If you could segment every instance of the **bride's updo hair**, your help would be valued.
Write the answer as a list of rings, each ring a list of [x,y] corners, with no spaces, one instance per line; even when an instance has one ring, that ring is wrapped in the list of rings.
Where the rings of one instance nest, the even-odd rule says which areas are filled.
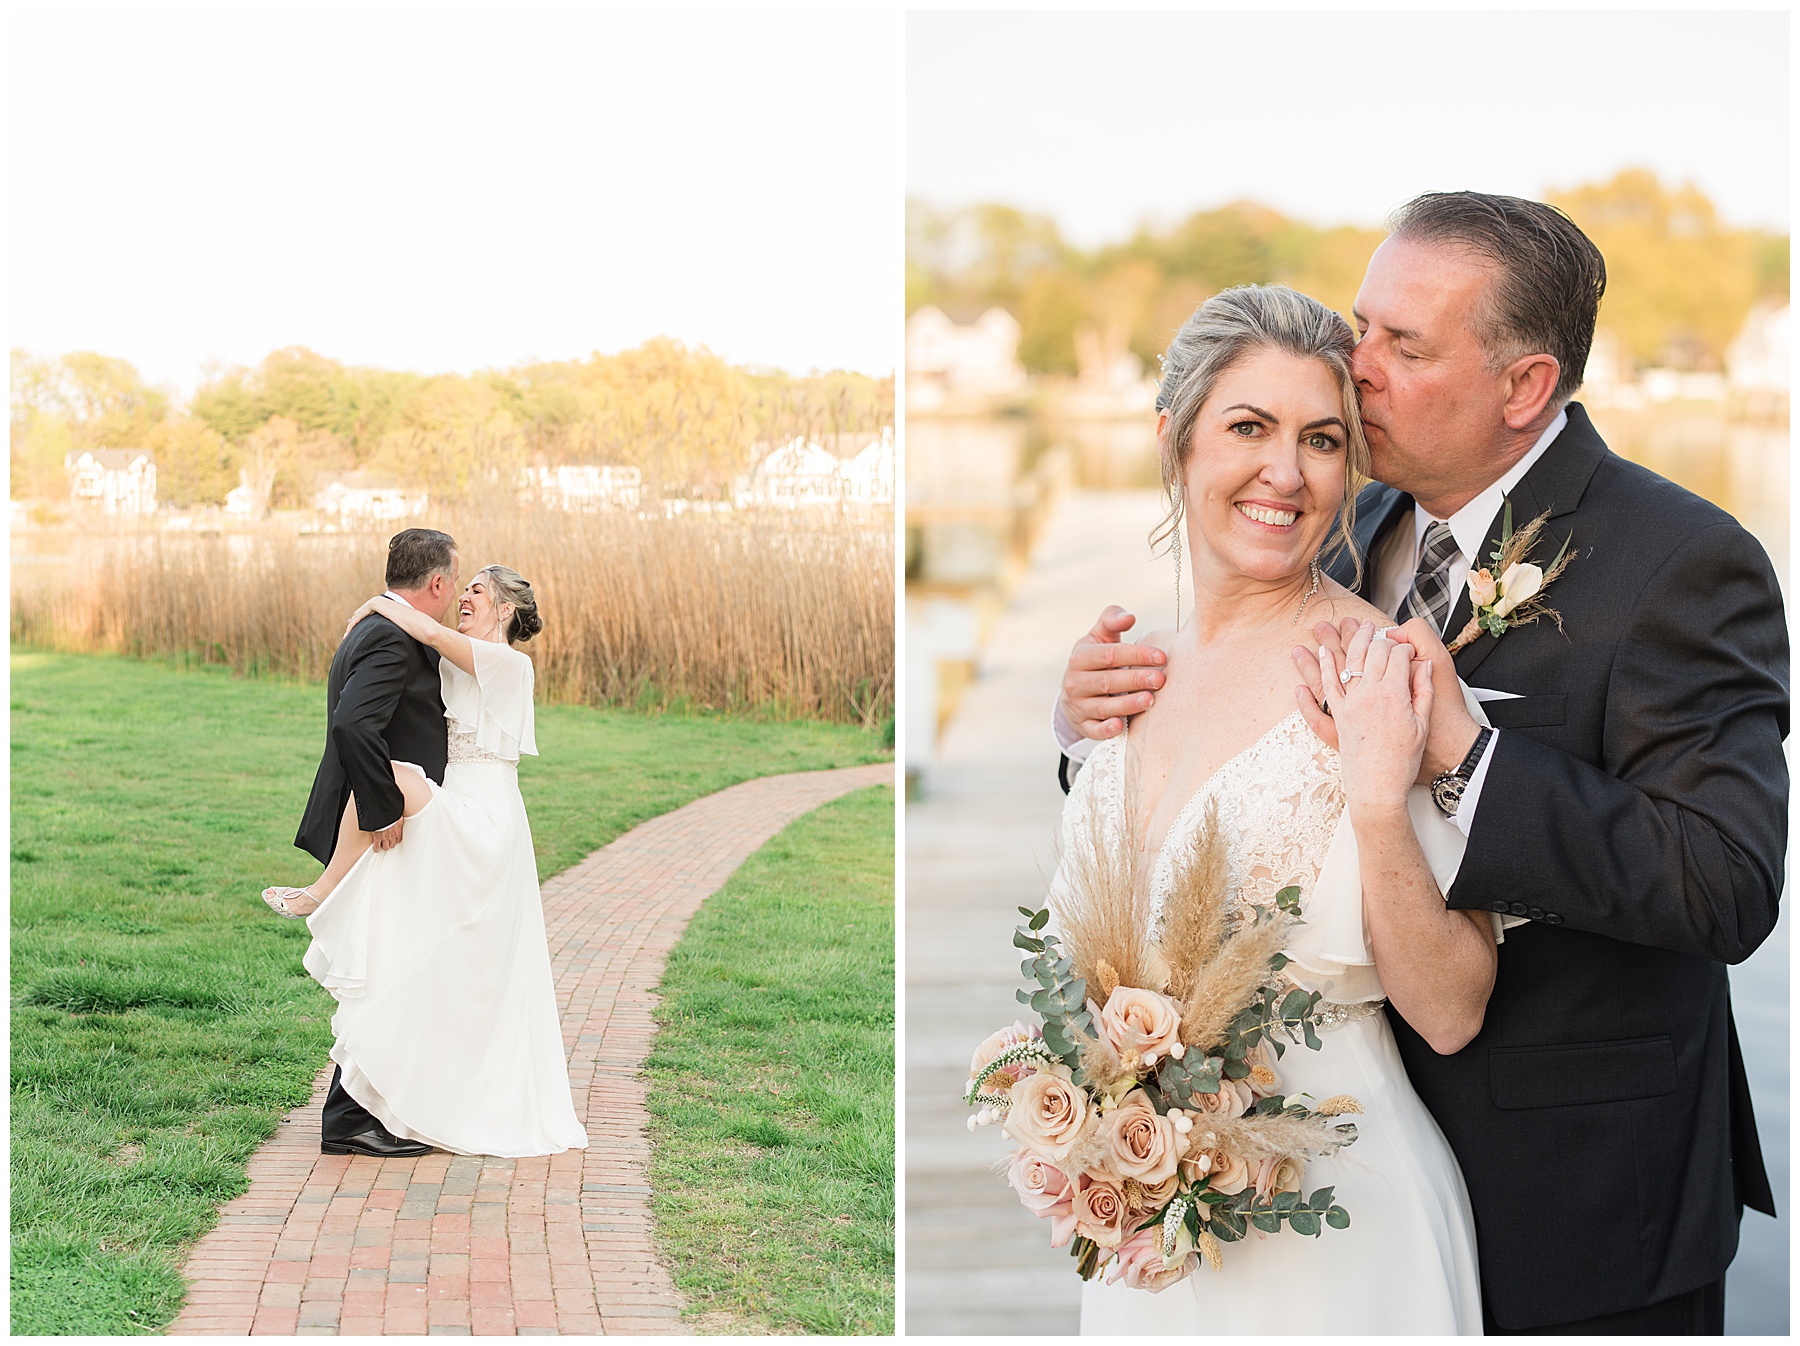
[[[509,644],[526,642],[541,631],[543,625],[532,586],[515,570],[503,565],[489,565],[479,573],[486,577],[491,598],[496,606],[503,602],[513,605],[514,611],[504,635]]]
[[[1168,544],[1180,523],[1179,491],[1199,413],[1223,374],[1258,350],[1274,349],[1302,359],[1317,359],[1331,371],[1339,388],[1347,437],[1347,481],[1336,533],[1321,553],[1347,549],[1354,555],[1353,531],[1356,495],[1369,482],[1370,454],[1360,417],[1359,400],[1350,362],[1356,336],[1342,317],[1318,301],[1283,285],[1245,285],[1226,289],[1203,303],[1179,330],[1165,353],[1155,407],[1170,414],[1161,443],[1161,479],[1170,508],[1151,536],[1153,546]],[[1355,558],[1360,578],[1361,557]]]

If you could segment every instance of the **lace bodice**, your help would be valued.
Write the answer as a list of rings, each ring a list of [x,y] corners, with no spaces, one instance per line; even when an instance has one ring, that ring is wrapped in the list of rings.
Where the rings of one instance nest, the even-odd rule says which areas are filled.
[[[1221,766],[1184,805],[1171,824],[1151,868],[1149,892],[1153,920],[1158,919],[1173,881],[1173,857],[1196,839],[1211,803],[1216,801],[1219,826],[1227,841],[1228,873],[1234,903],[1273,908],[1276,893],[1290,884],[1311,891],[1345,806],[1337,752],[1316,737],[1295,711]],[[1133,844],[1124,834],[1129,783],[1128,734],[1098,745],[1077,780],[1076,789],[1089,788],[1110,830],[1116,828],[1119,843]]]
[[[1286,886],[1299,886],[1305,908],[1338,832],[1345,804],[1338,753],[1315,737],[1298,712],[1293,712],[1220,767],[1179,810],[1151,864],[1148,889],[1152,922],[1158,921],[1174,880],[1174,858],[1195,841],[1213,803],[1225,844],[1232,906],[1274,907],[1276,894]],[[1091,819],[1099,821],[1098,835],[1109,845],[1136,845],[1136,838],[1128,835],[1128,790],[1132,787],[1128,735],[1098,744],[1075,781],[1064,812],[1063,848],[1088,844]],[[1346,1002],[1322,1006],[1321,1023],[1326,1026],[1375,1011],[1367,984],[1340,989]],[[1327,1002],[1335,1002],[1334,985],[1323,985]]]
[[[516,770],[517,763],[479,747],[474,734],[458,732],[453,728],[448,736],[447,764],[494,764],[510,766]]]

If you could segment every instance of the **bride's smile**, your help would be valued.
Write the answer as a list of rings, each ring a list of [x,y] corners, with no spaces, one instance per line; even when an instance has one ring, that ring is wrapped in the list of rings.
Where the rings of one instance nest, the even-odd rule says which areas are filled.
[[[512,610],[512,605],[504,603],[496,604],[487,584],[488,571],[484,570],[477,573],[459,597],[457,631],[472,638],[494,641],[503,640],[502,629]]]
[[[1318,360],[1303,359],[1277,349],[1264,348],[1251,353],[1221,375],[1197,417],[1181,477],[1197,593],[1232,587],[1242,578],[1279,586],[1301,582],[1339,515],[1346,488],[1346,439],[1342,392],[1331,371]]]

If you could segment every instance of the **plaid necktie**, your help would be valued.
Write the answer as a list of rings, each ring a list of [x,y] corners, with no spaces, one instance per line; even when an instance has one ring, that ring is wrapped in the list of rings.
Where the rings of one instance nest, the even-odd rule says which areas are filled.
[[[1450,609],[1450,588],[1449,563],[1460,551],[1448,523],[1433,520],[1427,527],[1412,589],[1400,606],[1396,619],[1402,623],[1416,616],[1423,616],[1441,634]]]

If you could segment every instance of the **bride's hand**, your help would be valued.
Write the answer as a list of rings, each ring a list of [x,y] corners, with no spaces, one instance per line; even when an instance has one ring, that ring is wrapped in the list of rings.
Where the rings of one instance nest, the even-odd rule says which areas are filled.
[[[1324,644],[1319,651],[1321,674],[1337,735],[1346,797],[1354,815],[1403,812],[1408,792],[1418,776],[1430,729],[1434,695],[1430,662],[1415,658],[1411,645],[1375,635],[1374,624],[1363,622],[1340,655]]]
[[[379,595],[364,602],[350,617],[345,628],[345,637],[363,619],[377,610],[377,605],[384,597]]]
[[[1313,632],[1320,645],[1318,650],[1304,646],[1295,646],[1290,655],[1303,682],[1294,690],[1304,719],[1319,739],[1334,750],[1339,746],[1336,726],[1328,709],[1329,697],[1321,672],[1320,653],[1327,648],[1338,656],[1355,635],[1360,625],[1356,619],[1347,617],[1337,624],[1322,620],[1314,625]]]

